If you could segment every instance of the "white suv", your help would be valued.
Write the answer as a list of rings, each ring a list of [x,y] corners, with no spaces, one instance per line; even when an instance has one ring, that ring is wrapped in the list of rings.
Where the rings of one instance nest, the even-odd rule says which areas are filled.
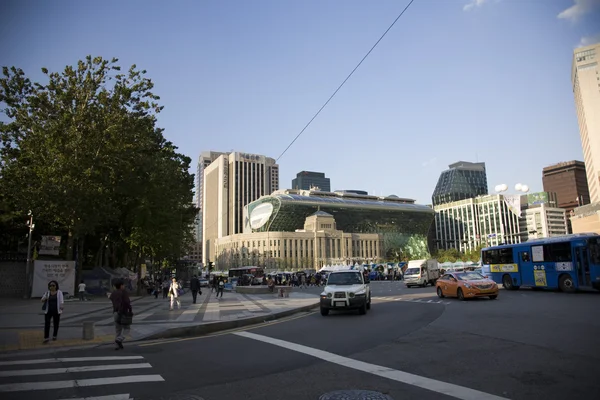
[[[370,287],[360,271],[350,270],[339,270],[330,273],[325,287],[320,296],[320,307],[321,315],[325,316],[328,315],[330,309],[358,309],[361,315],[365,314],[367,310],[371,308],[371,298]]]

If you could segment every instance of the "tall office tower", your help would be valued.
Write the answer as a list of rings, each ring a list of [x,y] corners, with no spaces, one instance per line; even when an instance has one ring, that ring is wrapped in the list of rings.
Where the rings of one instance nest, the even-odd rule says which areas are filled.
[[[572,64],[572,72],[571,77],[583,151],[590,197],[592,203],[600,202],[600,69],[597,64],[600,57],[600,43],[575,49]]]
[[[460,161],[450,165],[448,170],[442,172],[439,178],[432,197],[433,206],[476,197],[488,194],[487,178],[485,166],[485,162],[476,163]]]
[[[244,206],[264,195],[270,194],[279,188],[279,168],[274,159],[259,155],[235,152],[227,155],[221,155],[205,169],[203,178],[204,186],[202,204],[202,220],[203,262],[214,261],[214,247],[215,239],[243,232],[244,220]]]
[[[542,179],[544,192],[555,192],[557,196],[557,206],[566,210],[566,215],[570,217],[571,211],[576,208],[590,203],[590,199],[586,174],[585,164],[581,161],[570,161],[568,162],[563,162],[543,168],[543,174]],[[568,233],[572,232],[571,227],[570,220],[568,220]]]
[[[205,151],[200,154],[197,166],[196,181],[196,205],[199,209],[195,222],[196,222],[195,236],[197,242],[202,242],[202,226],[203,211],[202,213],[203,205],[204,181],[204,170],[214,161],[220,156],[226,154],[225,152]]]
[[[325,177],[325,174],[320,172],[302,171],[296,174],[298,175],[292,181],[292,189],[308,190],[312,187],[318,187],[322,191],[331,192],[330,179]]]

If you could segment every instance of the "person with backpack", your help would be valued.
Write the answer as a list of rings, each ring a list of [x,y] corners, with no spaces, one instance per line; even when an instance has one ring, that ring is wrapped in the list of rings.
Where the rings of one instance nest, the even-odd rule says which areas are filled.
[[[111,293],[110,297],[113,307],[113,314],[115,325],[115,342],[117,346],[115,350],[124,349],[123,342],[130,329],[133,315],[130,299],[122,281],[118,280],[114,284],[116,290]]]
[[[218,282],[217,289],[217,293],[216,297],[218,298],[220,293],[222,299],[223,295],[224,287],[224,282],[223,278],[220,278]]]

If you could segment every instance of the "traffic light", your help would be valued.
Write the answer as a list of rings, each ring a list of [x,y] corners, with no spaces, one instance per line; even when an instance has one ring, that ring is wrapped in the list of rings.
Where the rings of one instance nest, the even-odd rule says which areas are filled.
[[[213,270],[214,266],[213,267],[213,262],[209,261],[208,264],[208,270],[209,272]]]

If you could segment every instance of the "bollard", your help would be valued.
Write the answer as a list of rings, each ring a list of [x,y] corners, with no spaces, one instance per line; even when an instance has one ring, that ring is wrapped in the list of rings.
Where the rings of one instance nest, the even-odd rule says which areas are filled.
[[[82,339],[85,340],[93,340],[94,338],[94,329],[95,323],[93,322],[83,322],[83,332]]]

